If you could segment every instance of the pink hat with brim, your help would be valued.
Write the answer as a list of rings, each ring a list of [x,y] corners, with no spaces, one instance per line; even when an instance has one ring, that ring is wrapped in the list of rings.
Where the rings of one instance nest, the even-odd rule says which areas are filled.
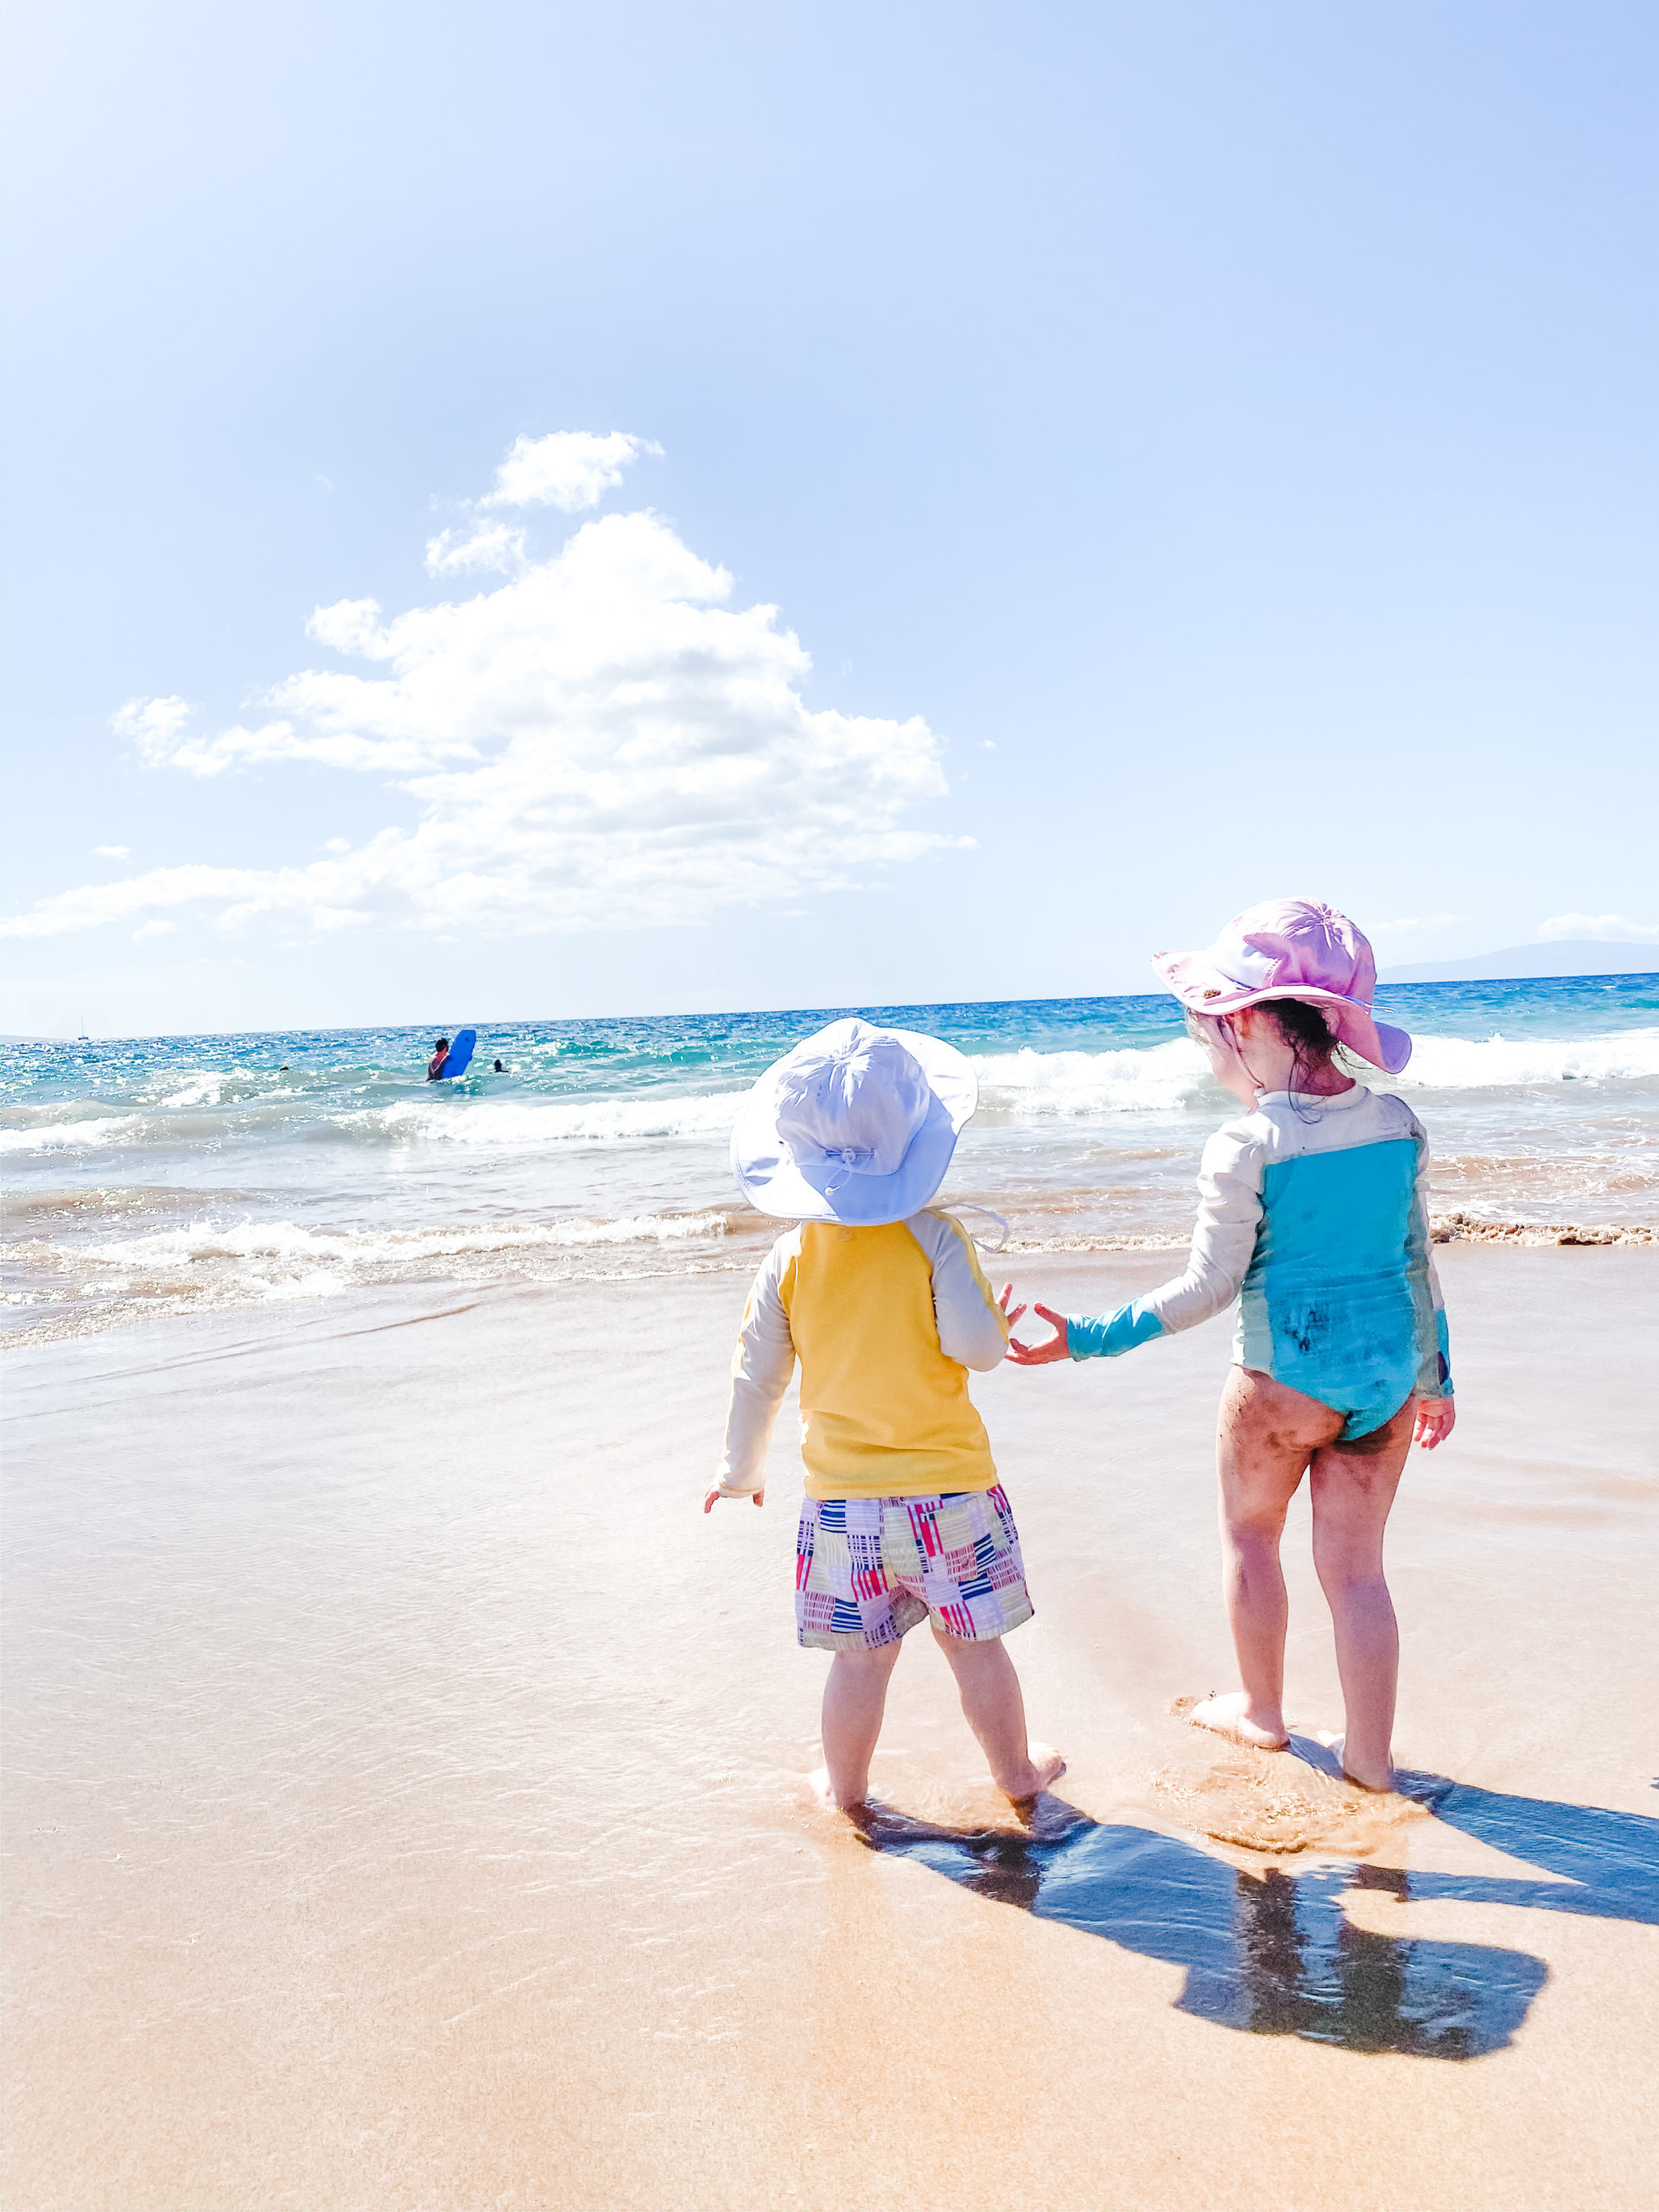
[[[1339,1043],[1388,1073],[1399,1073],[1409,1061],[1414,1043],[1408,1033],[1376,1020],[1370,1007],[1376,983],[1375,961],[1368,939],[1345,916],[1319,902],[1295,899],[1264,901],[1236,916],[1206,950],[1155,954],[1152,964],[1183,1005],[1204,1015],[1224,1015],[1274,999],[1295,999],[1319,1005]]]

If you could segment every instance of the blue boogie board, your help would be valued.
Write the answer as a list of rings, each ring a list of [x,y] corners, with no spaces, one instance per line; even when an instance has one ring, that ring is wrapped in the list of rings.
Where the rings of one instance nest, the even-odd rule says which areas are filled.
[[[465,1071],[474,1054],[476,1040],[475,1030],[468,1027],[456,1033],[436,1079],[442,1081],[458,1077]]]

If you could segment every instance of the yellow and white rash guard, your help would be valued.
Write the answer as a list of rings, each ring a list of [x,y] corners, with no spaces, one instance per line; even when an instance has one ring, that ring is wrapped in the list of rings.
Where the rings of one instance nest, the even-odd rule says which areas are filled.
[[[902,1222],[873,1228],[804,1223],[779,1238],[758,1274],[747,1303],[733,1363],[733,1389],[719,1483],[722,1496],[747,1496],[763,1486],[767,1448],[797,1357],[801,1361],[802,1449],[808,1494],[816,1497],[925,1495],[988,1490],[998,1479],[984,1426],[968,1395],[966,1370],[994,1369],[1004,1357],[1008,1328],[967,1233],[951,1216],[929,1209]]]

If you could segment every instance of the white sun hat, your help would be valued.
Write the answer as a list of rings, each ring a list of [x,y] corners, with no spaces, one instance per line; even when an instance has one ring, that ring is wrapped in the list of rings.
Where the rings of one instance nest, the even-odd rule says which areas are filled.
[[[952,1046],[920,1033],[877,1027],[852,1016],[836,1021],[800,1043],[760,1077],[741,1107],[732,1140],[733,1170],[744,1197],[760,1211],[782,1218],[871,1227],[901,1221],[926,1206],[944,1179],[959,1134],[977,1105],[977,1079],[969,1060]]]

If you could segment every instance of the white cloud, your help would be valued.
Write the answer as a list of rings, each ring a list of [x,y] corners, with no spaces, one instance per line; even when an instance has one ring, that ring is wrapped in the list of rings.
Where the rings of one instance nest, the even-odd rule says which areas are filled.
[[[1465,913],[1443,913],[1440,914],[1379,922],[1369,927],[1367,934],[1372,938],[1426,931],[1465,923],[1473,918]]]
[[[133,934],[134,943],[141,943],[176,931],[177,925],[171,920],[162,918],[152,918],[141,925]]]
[[[131,848],[123,845],[102,845],[92,849],[96,856],[112,859],[125,859],[130,856]]]
[[[1548,918],[1536,925],[1540,938],[1553,940],[1586,939],[1605,941],[1659,942],[1659,923],[1639,923],[1618,914],[1588,915],[1573,912]]]
[[[484,507],[551,505],[565,512],[575,512],[594,505],[620,480],[622,471],[643,452],[660,456],[663,448],[653,442],[617,431],[604,435],[579,432],[558,432],[535,441],[520,435],[497,470],[495,488],[478,504]]]
[[[111,726],[118,734],[136,741],[145,764],[154,766],[172,757],[176,740],[194,710],[189,702],[179,696],[130,699],[111,718]]]
[[[36,937],[199,909],[227,929],[278,914],[327,931],[365,924],[515,932],[682,922],[865,881],[872,872],[961,840],[905,825],[910,810],[945,793],[938,741],[925,724],[807,709],[801,695],[810,658],[769,605],[733,608],[729,574],[697,558],[658,517],[635,512],[587,522],[556,555],[468,601],[417,607],[386,620],[374,601],[344,601],[315,613],[309,632],[369,671],[303,670],[277,685],[263,702],[270,718],[202,739],[186,736],[183,701],[133,702],[116,720],[150,760],[207,777],[244,766],[301,760],[390,779],[413,801],[417,819],[349,846],[335,839],[309,864],[273,868],[187,864],[64,892],[1,924],[0,934]]]
[[[505,524],[474,525],[469,536],[458,540],[456,531],[448,529],[427,542],[425,564],[432,575],[499,571],[512,573],[523,567],[526,558],[526,532]]]

